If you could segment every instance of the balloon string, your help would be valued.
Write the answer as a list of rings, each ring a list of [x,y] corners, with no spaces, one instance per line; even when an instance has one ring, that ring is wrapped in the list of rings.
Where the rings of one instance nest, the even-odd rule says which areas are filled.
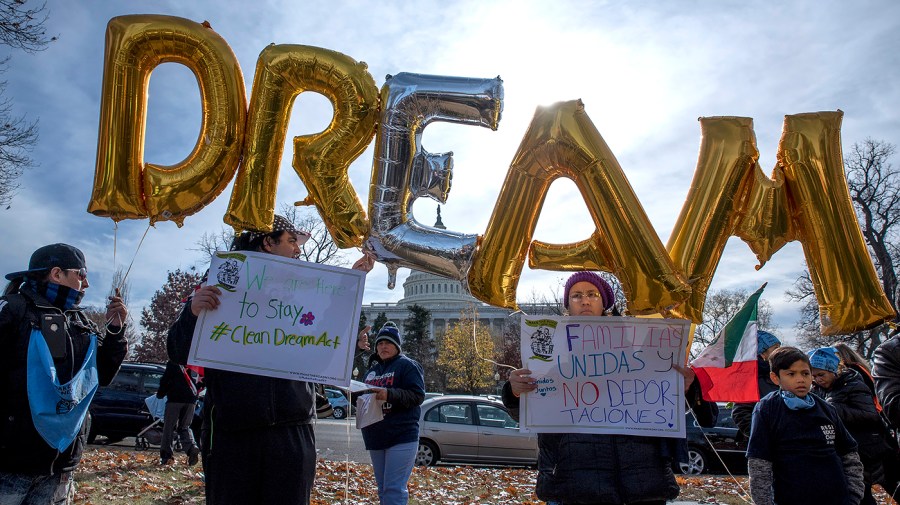
[[[120,282],[118,289],[124,287],[127,278],[133,265],[138,253],[140,250],[144,240],[146,237],[149,230],[152,225],[148,224],[148,227],[146,228],[127,270]]]
[[[745,498],[750,496],[750,494],[736,478],[725,463],[719,452],[715,447],[705,431],[701,428],[701,432],[708,445],[716,456],[723,467],[731,478],[732,481],[737,485],[741,492],[737,497],[746,503],[751,504],[753,503]],[[701,426],[696,414],[691,407],[690,403],[685,398],[685,405],[688,411],[694,419],[697,426]]]
[[[516,371],[517,367],[511,365],[500,363],[488,358],[483,357],[479,351],[477,341],[476,335],[477,317],[477,310],[473,302],[472,307],[473,320],[472,329],[472,336],[473,344],[476,356],[480,359],[488,362],[498,367],[508,368]]]
[[[347,451],[345,454],[345,486],[343,503],[350,504],[349,497],[350,468],[349,461],[349,451],[352,445],[351,434],[351,419],[350,419],[353,408],[352,395],[352,388],[339,388],[342,392],[346,391],[348,399],[351,400],[347,407],[347,412],[345,416],[346,422],[345,421],[346,429]]]
[[[113,260],[114,272],[118,271],[117,270],[117,242],[118,222],[114,220],[114,238],[113,249],[114,247],[113,256],[114,256]]]

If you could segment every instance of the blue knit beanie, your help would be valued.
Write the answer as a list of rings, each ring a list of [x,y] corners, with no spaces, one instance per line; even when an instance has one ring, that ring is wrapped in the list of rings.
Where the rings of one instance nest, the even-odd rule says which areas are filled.
[[[837,351],[834,347],[823,347],[809,352],[809,356],[811,368],[829,371],[837,374],[840,361]]]
[[[396,346],[399,352],[403,352],[401,347],[402,339],[399,330],[393,321],[388,321],[380,328],[374,343],[376,347],[380,341],[384,340],[388,341]]]
[[[579,282],[587,282],[592,284],[596,287],[600,294],[603,302],[604,309],[611,309],[615,303],[615,297],[612,287],[604,279],[594,272],[582,271],[571,275],[565,283],[563,300],[565,309],[568,309],[570,288],[575,284]]]
[[[759,330],[757,333],[758,345],[758,354],[761,354],[774,345],[780,345],[781,341],[773,334],[763,330]]]

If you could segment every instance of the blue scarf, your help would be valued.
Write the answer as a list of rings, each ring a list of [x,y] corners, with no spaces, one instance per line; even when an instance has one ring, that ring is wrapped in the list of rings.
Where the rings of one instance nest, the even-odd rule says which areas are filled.
[[[30,337],[27,358],[27,391],[33,424],[43,439],[52,447],[61,452],[72,443],[79,433],[92,399],[98,388],[99,384],[96,360],[97,336],[92,334],[89,347],[84,362],[68,383],[60,385],[54,363],[44,337],[40,330],[33,329]]]
[[[78,305],[83,298],[85,292],[76,290],[66,286],[50,282],[40,283],[33,279],[29,279],[26,284],[36,292],[42,296],[54,306],[64,310],[69,310]]]
[[[779,392],[787,407],[792,410],[806,409],[814,407],[815,401],[810,393],[802,398],[798,397],[792,393],[781,389]]]

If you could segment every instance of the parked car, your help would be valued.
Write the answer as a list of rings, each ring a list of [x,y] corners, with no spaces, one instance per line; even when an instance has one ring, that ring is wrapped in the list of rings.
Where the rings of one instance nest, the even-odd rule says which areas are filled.
[[[536,465],[538,455],[537,438],[535,434],[526,434],[519,431],[518,424],[509,414],[501,402],[477,396],[446,395],[434,397],[425,401],[421,408],[419,449],[416,458],[416,465],[433,465],[438,462],[483,463],[500,463],[530,465]]]
[[[144,401],[146,397],[156,393],[165,370],[165,365],[160,364],[127,362],[122,364],[118,373],[112,382],[107,386],[99,388],[90,406],[90,424],[88,442],[93,444],[97,436],[105,436],[108,444],[136,435],[153,420],[148,412]]]
[[[325,394],[333,410],[333,417],[337,419],[342,419],[347,417],[348,413],[355,411],[355,408],[351,408],[351,404],[345,395],[339,390],[329,388],[325,388]]]
[[[689,411],[686,415],[688,454],[688,462],[679,464],[679,470],[684,474],[695,475],[703,473],[729,471],[734,474],[747,474],[747,465],[746,452],[748,439],[736,426],[731,416],[732,410],[725,404],[719,404],[719,413],[716,426],[708,428],[700,428]]]

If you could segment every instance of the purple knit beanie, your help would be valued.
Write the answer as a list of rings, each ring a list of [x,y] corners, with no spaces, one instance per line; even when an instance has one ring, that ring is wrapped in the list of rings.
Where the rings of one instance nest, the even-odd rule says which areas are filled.
[[[594,272],[582,271],[570,276],[566,282],[564,289],[564,306],[567,310],[570,290],[573,285],[579,282],[587,282],[593,284],[599,292],[603,301],[604,309],[609,309],[614,305],[615,301],[614,293],[612,287],[604,279]]]

